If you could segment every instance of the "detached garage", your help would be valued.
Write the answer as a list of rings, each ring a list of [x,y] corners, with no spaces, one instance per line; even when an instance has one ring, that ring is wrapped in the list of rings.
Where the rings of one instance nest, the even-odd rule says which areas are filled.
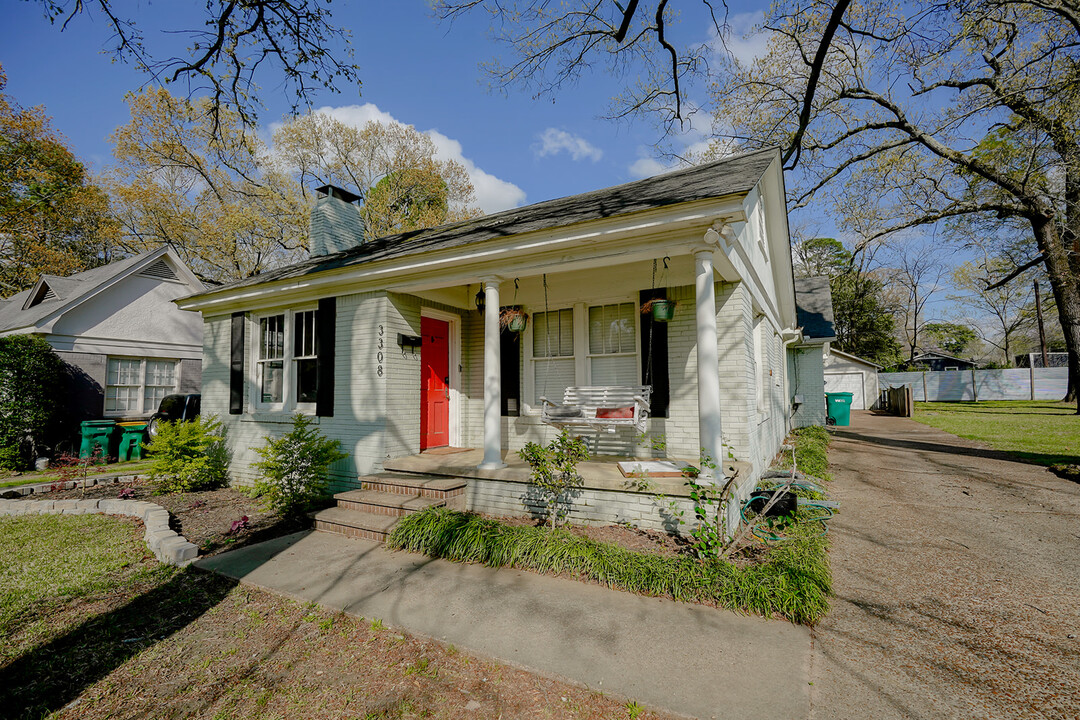
[[[877,401],[878,395],[878,383],[877,374],[881,366],[853,355],[830,348],[824,359],[825,393],[844,392],[852,393],[852,410],[863,410],[872,408]]]

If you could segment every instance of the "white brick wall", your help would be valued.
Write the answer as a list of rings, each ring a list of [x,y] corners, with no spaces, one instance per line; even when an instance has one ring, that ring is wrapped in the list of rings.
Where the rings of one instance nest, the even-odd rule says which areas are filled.
[[[803,396],[804,402],[795,412],[792,419],[792,426],[797,428],[813,425],[825,425],[826,417],[825,391],[822,346],[818,345],[792,347],[789,352],[790,362],[790,376],[789,387],[791,396],[798,394]]]
[[[600,524],[625,523],[634,527],[672,532],[688,532],[693,527],[694,515],[692,503],[686,498],[669,498],[683,513],[683,517],[688,524],[680,528],[667,502],[647,493],[586,489],[580,489],[574,496],[568,516],[569,520],[577,524]],[[484,479],[470,479],[467,491],[467,506],[470,510],[503,516],[521,516],[544,517],[546,509],[542,499],[533,493],[530,485],[524,483]]]
[[[390,337],[387,325],[387,300],[382,292],[340,296],[337,301],[337,349],[335,361],[335,405],[333,417],[312,418],[327,437],[338,440],[349,457],[332,467],[334,490],[356,486],[356,477],[380,470],[386,453],[387,381],[390,377],[388,366],[384,363],[382,377],[378,373],[378,349],[379,327],[383,328],[384,345],[396,348],[396,333]],[[203,413],[218,415],[226,425],[233,454],[231,473],[234,483],[247,486],[257,478],[251,464],[259,459],[253,448],[264,446],[266,437],[283,435],[291,427],[291,415],[284,413],[247,412],[240,415],[229,415],[230,317],[217,315],[205,321]],[[245,375],[252,378],[253,322],[245,325]],[[245,408],[250,409],[251,382],[245,384]],[[392,350],[383,359],[393,356]]]
[[[397,344],[397,334],[420,335],[421,306],[429,306],[454,312],[461,317],[461,435],[464,446],[482,446],[483,408],[483,318],[477,313],[448,308],[410,295],[369,293],[338,297],[335,413],[333,418],[315,418],[325,436],[339,440],[350,457],[334,468],[335,490],[355,485],[357,476],[380,471],[385,458],[419,453],[420,353],[403,352]],[[776,452],[787,428],[785,378],[788,368],[780,336],[767,323],[763,335],[766,367],[766,408],[758,408],[752,299],[746,287],[738,282],[716,284],[722,418],[725,445],[736,459],[752,463],[754,473],[740,482],[740,495],[745,493]],[[666,436],[668,456],[696,458],[698,451],[696,336],[694,288],[685,286],[669,288],[669,294],[680,306],[667,330],[671,395],[668,418],[650,419],[649,434]],[[203,383],[203,412],[218,414],[227,425],[234,453],[233,476],[242,485],[254,481],[250,463],[258,459],[252,448],[263,446],[266,435],[278,435],[288,430],[290,417],[265,413],[228,414],[230,317],[218,316],[206,319]],[[648,528],[663,525],[650,495],[589,491],[580,511],[580,519],[622,518]],[[521,512],[522,486],[492,481],[470,482],[476,508],[491,512]],[[798,383],[790,381],[790,394],[802,393],[809,405],[824,392],[819,349],[797,353],[791,365],[798,370]],[[556,435],[556,429],[542,425],[537,416],[503,418],[504,446],[515,452],[528,441],[547,442]],[[633,434],[627,431],[614,436],[604,435],[592,448],[627,454],[635,451]],[[797,417],[800,425],[824,421],[823,402],[819,419],[805,406]],[[252,323],[248,323],[246,370],[251,378]]]

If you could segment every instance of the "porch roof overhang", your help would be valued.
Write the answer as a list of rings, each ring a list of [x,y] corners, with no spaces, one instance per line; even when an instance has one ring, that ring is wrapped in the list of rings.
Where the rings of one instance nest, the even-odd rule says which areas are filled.
[[[210,315],[308,299],[314,296],[383,290],[413,292],[476,283],[482,278],[537,275],[547,272],[599,268],[672,254],[689,254],[716,220],[727,218],[735,222],[743,217],[741,195],[683,204],[660,210],[583,223],[574,226],[515,235],[459,247],[440,249],[291,277],[213,291],[177,300],[182,309],[200,311]],[[741,280],[736,263],[718,262],[718,271],[724,280]]]
[[[717,221],[735,223],[745,220],[745,197],[778,162],[775,150],[766,150],[643,181],[514,210],[451,226],[377,240],[328,258],[302,263],[176,301],[181,308],[211,315],[288,303],[321,295],[384,290],[405,292],[476,283],[482,277],[527,275],[562,270],[597,268],[690,251]],[[720,277],[729,281],[744,278],[736,262],[717,262]],[[561,217],[558,213],[580,205],[587,209]],[[614,208],[608,204],[623,195],[623,205]],[[698,183],[684,187],[687,177],[698,178]],[[711,185],[700,180],[712,177]],[[723,187],[729,192],[715,194]]]

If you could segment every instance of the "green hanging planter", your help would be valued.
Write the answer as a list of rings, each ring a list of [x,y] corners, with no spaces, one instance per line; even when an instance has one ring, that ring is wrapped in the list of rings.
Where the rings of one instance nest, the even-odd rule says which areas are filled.
[[[528,314],[519,310],[504,310],[501,319],[501,324],[510,331],[516,333],[521,333],[526,329],[528,320]]]
[[[675,314],[676,302],[671,300],[663,299],[655,299],[651,301],[650,308],[653,320],[657,322],[668,322],[672,320]]]

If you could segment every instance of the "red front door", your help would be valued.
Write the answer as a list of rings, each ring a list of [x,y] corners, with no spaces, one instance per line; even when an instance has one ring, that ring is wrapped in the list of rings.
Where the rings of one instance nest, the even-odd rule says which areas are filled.
[[[420,449],[449,446],[449,322],[422,316],[421,321],[422,344],[421,349],[421,431]]]

